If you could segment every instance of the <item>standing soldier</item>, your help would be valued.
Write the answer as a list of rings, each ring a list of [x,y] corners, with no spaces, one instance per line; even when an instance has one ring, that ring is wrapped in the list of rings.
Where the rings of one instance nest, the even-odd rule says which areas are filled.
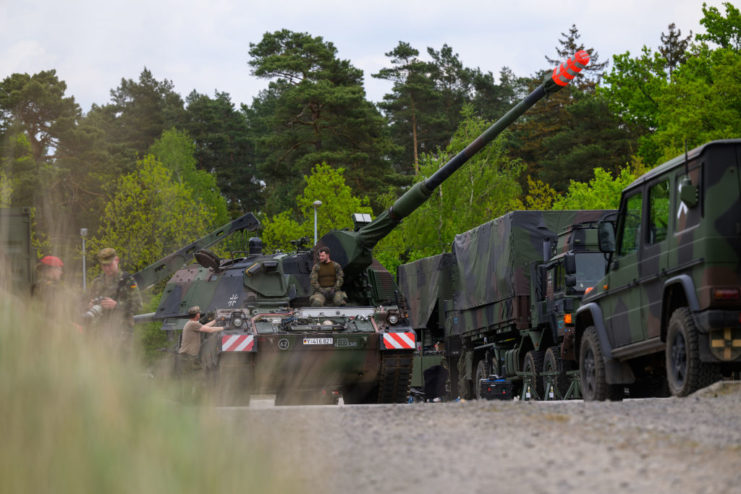
[[[222,331],[226,328],[222,326],[215,326],[216,319],[204,324],[200,323],[201,312],[199,306],[194,306],[188,309],[189,320],[184,326],[181,338],[181,342],[176,359],[176,369],[178,374],[184,374],[190,371],[198,370],[212,366],[216,358],[214,355],[203,356],[206,362],[202,362],[201,356],[202,350],[201,334],[207,334]],[[212,353],[219,348],[211,344],[205,351]]]
[[[63,289],[61,280],[63,272],[63,263],[61,259],[55,256],[43,256],[38,263],[36,267],[37,278],[31,289],[32,298],[39,304],[42,311],[49,316],[54,314],[55,312],[63,303],[60,299]]]
[[[328,247],[320,247],[318,253],[319,261],[314,264],[310,277],[311,285],[314,291],[310,298],[311,306],[323,306],[327,301],[331,301],[334,306],[345,306],[347,298],[345,293],[340,290],[344,280],[343,270],[339,264],[331,260],[330,255],[330,251]]]
[[[36,267],[37,275],[37,279],[32,287],[31,292],[33,297],[41,301],[50,303],[54,300],[61,288],[61,279],[63,272],[63,263],[61,259],[55,256],[44,256],[38,263]]]
[[[103,332],[102,336],[121,351],[123,355],[127,355],[131,349],[133,337],[134,321],[133,316],[141,309],[142,301],[137,283],[131,275],[119,269],[119,258],[113,248],[104,248],[98,253],[97,257],[103,272],[91,284],[89,295],[90,301],[87,315],[91,315],[93,325]]]

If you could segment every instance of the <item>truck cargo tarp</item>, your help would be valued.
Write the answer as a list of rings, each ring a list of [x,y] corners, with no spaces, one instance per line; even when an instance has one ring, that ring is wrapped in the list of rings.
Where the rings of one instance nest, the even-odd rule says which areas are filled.
[[[544,212],[532,211],[517,211],[488,222],[455,237],[453,249],[460,275],[459,282],[467,286],[457,289],[456,309],[463,310],[499,301],[518,295],[529,295],[529,271],[524,267],[530,262],[543,259],[543,240],[554,234],[545,223]]]
[[[501,301],[516,296],[529,296],[530,292],[531,263],[544,261],[544,242],[550,239],[554,241],[559,233],[575,223],[599,220],[605,215],[606,211],[514,211],[455,237],[453,248],[460,276],[459,283],[465,283],[467,287],[458,287],[455,306],[456,310],[464,310]]]
[[[442,274],[441,265],[444,255],[438,255],[420,260],[398,267],[398,278],[400,290],[406,299],[409,307],[409,316],[412,327],[416,329],[425,327],[433,311],[439,295],[439,288]]]

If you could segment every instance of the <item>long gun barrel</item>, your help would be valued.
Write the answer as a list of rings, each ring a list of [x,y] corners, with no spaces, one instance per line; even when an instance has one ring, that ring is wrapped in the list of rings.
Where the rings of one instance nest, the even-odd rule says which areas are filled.
[[[506,128],[543,97],[554,93],[567,85],[589,62],[589,54],[585,51],[581,50],[558,67],[532,92],[491,126],[464,149],[426,180],[417,184],[398,199],[389,210],[383,213],[373,222],[366,225],[358,230],[358,239],[366,248],[371,248],[386,235],[403,219],[425,202],[437,187],[487,144],[495,138]]]
[[[410,214],[426,201],[437,187],[539,100],[556,92],[567,85],[589,63],[589,55],[585,50],[581,50],[558,67],[533,91],[448,162],[427,179],[418,183],[397,199],[392,207],[382,213],[373,221],[360,228],[357,232],[337,231],[325,235],[319,243],[331,247],[333,259],[351,270],[370,264],[371,249],[397,226],[401,220]]]

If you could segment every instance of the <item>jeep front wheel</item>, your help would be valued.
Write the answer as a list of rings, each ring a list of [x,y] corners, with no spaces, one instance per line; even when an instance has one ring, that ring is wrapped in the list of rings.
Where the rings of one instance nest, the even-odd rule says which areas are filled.
[[[603,401],[607,399],[614,400],[620,400],[622,397],[622,387],[607,384],[606,379],[606,374],[605,363],[596,328],[590,325],[585,331],[581,341],[579,356],[579,364],[582,392],[583,397],[585,401]]]

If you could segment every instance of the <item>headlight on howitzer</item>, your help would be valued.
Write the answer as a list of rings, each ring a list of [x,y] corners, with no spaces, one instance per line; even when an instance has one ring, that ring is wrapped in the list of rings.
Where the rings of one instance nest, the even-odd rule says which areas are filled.
[[[230,326],[236,329],[241,329],[245,323],[245,314],[240,311],[232,313],[230,320]]]

